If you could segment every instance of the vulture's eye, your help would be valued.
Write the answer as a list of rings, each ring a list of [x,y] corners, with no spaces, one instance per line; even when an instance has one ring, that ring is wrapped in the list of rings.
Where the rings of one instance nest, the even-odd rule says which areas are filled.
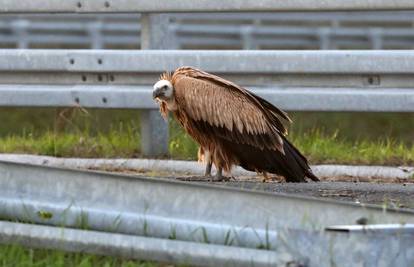
[[[163,90],[167,90],[168,88],[168,86],[166,85],[162,87]]]

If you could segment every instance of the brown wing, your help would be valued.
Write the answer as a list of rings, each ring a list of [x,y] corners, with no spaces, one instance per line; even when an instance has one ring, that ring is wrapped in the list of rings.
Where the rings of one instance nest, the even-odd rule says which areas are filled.
[[[278,117],[279,116],[289,120],[288,116],[282,111],[278,109],[263,99],[229,81],[202,71],[188,67],[183,67],[175,71],[172,78],[174,86],[176,99],[181,109],[184,109],[188,116],[195,121],[206,123],[212,127],[218,128],[217,133],[224,132],[219,129],[227,130],[225,135],[221,137],[237,143],[249,144],[261,148],[266,147],[272,149],[276,149],[283,152],[283,142],[281,135],[285,134],[286,130]]]

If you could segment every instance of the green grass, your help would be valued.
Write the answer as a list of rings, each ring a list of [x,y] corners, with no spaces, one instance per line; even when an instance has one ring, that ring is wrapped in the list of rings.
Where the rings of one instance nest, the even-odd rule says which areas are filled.
[[[0,245],[0,267],[150,267],[163,266],[156,263],[121,259],[113,257],[92,255],[93,254],[79,253],[75,253],[43,249],[35,249],[27,248],[17,245]]]
[[[289,114],[294,122],[291,126],[291,133],[306,133],[318,129],[323,129],[323,133],[330,135],[337,133],[337,137],[351,142],[362,140],[385,140],[389,139],[408,144],[414,144],[414,113],[367,113],[345,112],[295,112]]]
[[[81,109],[25,108],[0,108],[0,138],[11,135],[21,135],[22,133],[38,135],[48,131],[52,131],[61,128],[66,132],[77,132],[87,130],[92,134],[105,133],[111,130],[115,124],[116,128],[121,123],[125,126],[129,126],[135,130],[139,129],[140,120],[140,112],[136,110],[123,110],[115,109],[111,110]],[[373,140],[386,139],[388,138],[406,143],[414,144],[414,117],[412,113],[358,113],[346,112],[342,113],[338,112],[288,112],[294,122],[290,128],[292,133],[305,133],[315,129],[323,129],[324,133],[331,134],[338,132],[338,138],[345,139],[351,141],[364,139]]]
[[[16,109],[0,109],[0,119],[3,127],[0,128],[0,153],[26,153],[46,155],[61,157],[103,157],[107,158],[120,157],[140,157],[140,142],[139,111],[123,110],[86,110],[79,109],[69,110],[39,109],[20,110]],[[414,165],[414,117],[410,114],[344,113],[292,113],[294,123],[290,128],[290,134],[288,138],[309,158],[312,164],[327,163],[360,164]],[[175,122],[170,121],[170,158],[192,160],[196,159],[197,145],[182,130]]]
[[[60,157],[135,157],[139,155],[140,146],[139,145],[139,133],[136,133],[129,128],[125,129],[120,128],[112,130],[106,133],[91,134],[90,132],[86,131],[75,133],[57,133],[52,131],[48,131],[37,136],[24,134],[18,135],[11,135],[0,139],[0,153],[26,153],[48,155]]]
[[[25,131],[20,134],[8,135],[0,139],[0,153],[26,153],[46,155],[61,157],[140,157],[140,139],[139,126],[121,121],[101,132],[87,127],[80,128],[69,125],[70,131],[59,131],[52,129],[39,133]],[[331,133],[320,130],[308,130],[304,132],[293,131],[288,138],[309,158],[312,164],[323,163],[366,164],[399,165],[414,165],[414,145],[407,142],[397,141],[390,138],[373,140],[363,139],[352,140],[342,137],[338,131]],[[188,135],[186,135],[178,125],[172,121],[170,125],[170,140],[169,147],[172,158],[191,160],[196,159],[197,146]]]
[[[322,163],[328,164],[332,163],[341,164],[395,165],[414,165],[414,145],[409,145],[390,139],[373,141],[371,140],[358,140],[353,142],[338,138],[338,134],[335,133],[330,135],[324,134],[316,130],[309,133],[301,135],[293,135],[292,140],[310,160],[313,164]]]

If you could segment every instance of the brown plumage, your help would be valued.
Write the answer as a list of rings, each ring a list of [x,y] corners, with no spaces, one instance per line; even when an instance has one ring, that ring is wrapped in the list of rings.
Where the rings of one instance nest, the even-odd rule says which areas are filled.
[[[265,172],[283,175],[290,182],[304,182],[306,176],[317,182],[318,179],[309,168],[306,158],[284,137],[287,131],[280,118],[291,121],[287,114],[262,98],[243,88],[231,82],[219,77],[191,67],[180,67],[171,74],[166,73],[161,76],[161,80],[154,85],[153,97],[160,103],[160,111],[165,118],[170,111],[185,130],[202,148],[203,152],[208,151],[211,160],[219,170],[221,176],[221,170],[230,171],[233,165],[239,165],[250,171]]]

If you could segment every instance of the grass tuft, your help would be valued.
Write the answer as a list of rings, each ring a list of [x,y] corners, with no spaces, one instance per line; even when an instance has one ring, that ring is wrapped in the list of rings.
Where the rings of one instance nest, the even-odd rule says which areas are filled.
[[[69,266],[74,267],[95,267],[99,266],[110,267],[150,267],[163,266],[153,262],[144,261],[137,261],[112,257],[95,255],[84,253],[75,253],[44,249],[36,249],[26,248],[19,245],[0,245],[0,267],[65,267]]]

